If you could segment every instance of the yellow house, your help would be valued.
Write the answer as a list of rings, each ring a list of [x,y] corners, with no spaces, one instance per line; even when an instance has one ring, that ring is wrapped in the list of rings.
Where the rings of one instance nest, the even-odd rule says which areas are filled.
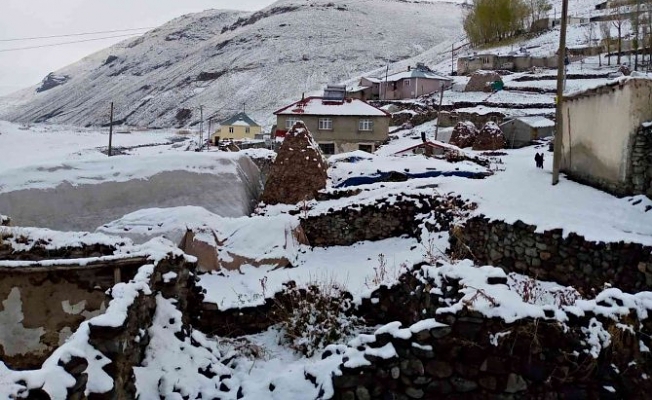
[[[256,122],[243,112],[241,112],[226,120],[222,121],[216,131],[212,134],[211,139],[214,144],[217,139],[232,139],[236,140],[247,139],[254,139],[256,134],[260,134],[262,129]]]

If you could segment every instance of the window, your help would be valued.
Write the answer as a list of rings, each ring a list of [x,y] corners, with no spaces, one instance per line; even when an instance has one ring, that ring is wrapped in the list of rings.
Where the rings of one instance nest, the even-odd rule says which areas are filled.
[[[289,130],[293,127],[295,123],[299,121],[297,118],[287,118],[285,126],[287,130]]]
[[[335,154],[335,150],[334,143],[319,143],[319,145],[322,151],[325,155],[330,155]]]
[[[229,133],[234,133],[234,127],[229,127]]]
[[[360,144],[359,146],[359,150],[362,151],[369,152],[367,153],[372,153],[373,151],[373,145],[367,144]]]
[[[404,81],[404,86],[408,86],[410,85],[410,81],[409,79]]]
[[[359,131],[372,131],[373,129],[373,121],[370,119],[360,119],[359,122]]]
[[[246,127],[245,129],[245,133],[249,134],[250,132],[250,127]]]
[[[332,122],[333,122],[331,118],[319,118],[319,130],[332,130]]]

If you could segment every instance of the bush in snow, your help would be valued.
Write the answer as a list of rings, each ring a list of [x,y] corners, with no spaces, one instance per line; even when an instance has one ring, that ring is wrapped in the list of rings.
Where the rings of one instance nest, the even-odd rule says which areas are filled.
[[[305,288],[298,288],[294,282],[286,284],[286,294],[275,301],[274,314],[277,319],[283,335],[283,339],[289,347],[309,357],[314,355],[316,351],[328,345],[339,341],[352,334],[361,323],[361,319],[351,315],[352,306],[352,296],[335,282],[325,282],[313,283]]]

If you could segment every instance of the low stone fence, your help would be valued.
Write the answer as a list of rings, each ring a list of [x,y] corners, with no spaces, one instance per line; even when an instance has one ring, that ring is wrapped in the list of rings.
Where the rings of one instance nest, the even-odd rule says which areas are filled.
[[[601,288],[607,283],[628,292],[652,290],[652,247],[634,243],[618,242],[612,243],[592,242],[579,235],[571,233],[564,237],[561,229],[540,232],[536,232],[537,227],[518,221],[512,225],[501,221],[491,221],[483,216],[468,219],[461,228],[451,234],[451,248],[464,254],[478,263],[497,266],[508,272],[515,272],[528,275],[537,279],[554,281],[560,284],[573,286],[588,295],[593,290]]]
[[[633,194],[644,194],[652,200],[652,125],[640,127],[634,136],[631,157],[631,176],[630,180]]]
[[[465,209],[469,206],[459,197],[450,197],[434,195],[399,195],[394,197],[378,199],[375,203],[356,207],[348,207],[317,216],[310,216],[301,219],[301,226],[311,246],[347,246],[360,241],[378,240],[405,235],[417,238],[424,216],[432,213],[436,226],[430,226],[435,231],[447,231],[456,211]]]
[[[634,333],[624,332],[618,338],[618,348],[599,357],[576,352],[583,335],[579,327],[564,327],[556,321],[525,319],[508,324],[497,318],[489,319],[472,311],[464,311],[458,314],[438,315],[437,320],[446,323],[431,325],[423,321],[400,331],[382,328],[384,332],[366,336],[358,348],[364,355],[364,361],[344,358],[340,376],[334,375],[333,380],[336,400],[405,399],[455,398],[474,399],[498,399],[621,398],[613,395],[612,390],[633,399],[644,399],[652,388],[652,383],[642,378],[650,366],[649,356],[628,364],[625,355],[638,352],[638,339]],[[614,332],[618,331],[616,323],[612,321]],[[595,316],[585,316],[587,321]]]

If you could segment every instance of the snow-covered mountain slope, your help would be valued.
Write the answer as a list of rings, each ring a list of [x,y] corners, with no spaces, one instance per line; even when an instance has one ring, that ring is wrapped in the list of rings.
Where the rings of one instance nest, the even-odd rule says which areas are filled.
[[[462,10],[458,3],[388,0],[281,0],[255,14],[213,10],[178,18],[136,39],[131,39],[87,57],[54,73],[48,80],[45,90],[40,86],[28,88],[0,101],[0,119],[24,122],[45,121],[78,125],[107,124],[110,101],[116,104],[115,120],[131,125],[156,127],[189,125],[200,121],[199,105],[204,105],[204,117],[224,118],[243,108],[261,123],[269,125],[273,121],[272,112],[287,101],[295,100],[304,92],[319,90],[327,83],[341,82],[383,67],[388,62],[411,58],[433,47],[458,39],[462,33],[461,22]]]

